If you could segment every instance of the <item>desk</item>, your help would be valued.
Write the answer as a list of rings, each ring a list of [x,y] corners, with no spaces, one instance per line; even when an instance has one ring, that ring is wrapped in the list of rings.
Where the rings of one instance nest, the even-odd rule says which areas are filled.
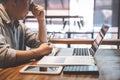
[[[80,80],[98,80],[98,75],[71,75],[73,74],[69,75],[66,75],[62,73],[59,75],[38,75],[34,74],[36,75],[28,74],[20,74],[19,71],[21,68],[28,64],[36,64],[36,62],[29,62],[31,63],[24,64],[16,67],[5,69],[0,70],[0,80],[77,80],[75,79]]]
[[[102,49],[104,50],[98,50],[96,55],[95,56],[96,61],[99,69],[99,80],[120,80],[120,50],[119,49],[117,50],[112,49],[110,50],[104,49],[106,50]]]
[[[116,70],[120,70],[118,66],[120,66],[120,50],[98,50],[96,55],[95,56],[95,57],[97,61],[97,65],[99,66],[100,72],[100,76],[98,75],[84,75],[66,74],[61,73],[60,75],[39,75],[25,74],[21,74],[20,75],[19,70],[26,65],[31,64],[36,64],[37,61],[30,62],[16,67],[4,69],[0,69],[0,80],[100,80],[98,79],[103,80],[120,80],[120,76],[117,76],[120,75],[120,73]],[[105,62],[108,64],[104,64],[105,66],[100,66],[103,65],[103,64],[103,60],[106,59],[106,61],[104,61]],[[112,68],[111,67],[111,65],[109,63],[114,63],[114,65],[112,65]],[[114,58],[109,58],[112,57],[113,54]],[[115,73],[116,75],[111,75]],[[112,74],[108,72],[111,72],[112,71],[112,73]],[[108,70],[111,69],[113,70]],[[103,58],[104,56],[105,58]],[[105,69],[106,67],[107,69]],[[104,72],[103,70],[104,68]],[[106,72],[108,73],[105,73]]]

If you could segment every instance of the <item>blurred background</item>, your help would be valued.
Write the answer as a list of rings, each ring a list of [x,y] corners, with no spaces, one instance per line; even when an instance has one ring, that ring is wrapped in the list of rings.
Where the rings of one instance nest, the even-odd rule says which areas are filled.
[[[119,39],[119,3],[120,1],[118,0],[33,0],[33,2],[42,6],[45,8],[46,20],[46,26],[48,37],[53,31],[55,34],[55,38],[64,38],[81,39],[94,39],[99,30],[102,26],[104,24],[106,24],[110,26],[110,28],[108,32],[105,37],[105,39]],[[37,20],[34,18],[29,17],[34,15],[31,14],[31,12],[29,12],[28,16],[24,21],[26,25],[36,32],[38,31],[38,27]],[[111,46],[103,45],[105,46],[101,46],[101,48],[116,48],[116,46]],[[56,44],[56,46],[61,47],[69,47],[65,44]],[[71,44],[70,48],[71,47],[81,47],[81,45]],[[87,45],[82,45],[82,47],[84,46],[90,47]]]

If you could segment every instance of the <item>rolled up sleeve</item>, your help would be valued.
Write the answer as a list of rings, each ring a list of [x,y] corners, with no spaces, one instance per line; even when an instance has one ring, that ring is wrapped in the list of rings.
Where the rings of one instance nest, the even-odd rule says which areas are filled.
[[[3,37],[1,35],[0,38],[0,67],[3,67],[1,68],[6,67],[13,66],[15,64],[16,58],[16,50],[15,50],[11,48],[10,48],[9,44],[5,44],[5,41]]]
[[[14,66],[16,61],[16,50],[12,49],[8,49],[7,53],[6,51],[6,56],[3,57],[5,57],[4,60],[5,60],[4,63],[4,67]]]

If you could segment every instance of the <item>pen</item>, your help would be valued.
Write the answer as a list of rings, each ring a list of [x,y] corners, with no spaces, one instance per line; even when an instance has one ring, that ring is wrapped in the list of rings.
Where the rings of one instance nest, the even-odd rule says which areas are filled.
[[[48,38],[48,42],[49,42],[54,38],[55,34],[53,31]]]
[[[54,46],[52,50],[52,55],[55,55],[56,54]]]
[[[52,52],[54,53],[51,55],[56,56],[58,54],[61,49],[62,48],[56,48],[54,47]]]
[[[55,33],[53,31],[48,38],[48,45],[50,45],[49,41],[50,43],[51,41],[55,36]],[[55,56],[57,53],[55,46],[53,44],[52,54],[49,55]]]

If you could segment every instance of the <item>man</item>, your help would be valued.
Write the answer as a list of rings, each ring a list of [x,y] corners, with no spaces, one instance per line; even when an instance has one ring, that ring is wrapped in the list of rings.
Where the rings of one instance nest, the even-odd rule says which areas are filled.
[[[45,22],[44,9],[40,6],[36,5],[32,6],[32,9],[31,9],[34,16],[37,18],[39,26],[39,34],[37,35],[28,28],[22,23],[18,20],[20,20],[24,19],[29,10],[31,2],[31,0],[0,0],[1,4],[0,2],[0,67],[7,67],[14,66],[18,63],[19,63],[33,59],[49,54],[52,50],[52,45],[47,43],[46,35]],[[26,51],[26,46],[27,46],[34,49],[27,50]]]

